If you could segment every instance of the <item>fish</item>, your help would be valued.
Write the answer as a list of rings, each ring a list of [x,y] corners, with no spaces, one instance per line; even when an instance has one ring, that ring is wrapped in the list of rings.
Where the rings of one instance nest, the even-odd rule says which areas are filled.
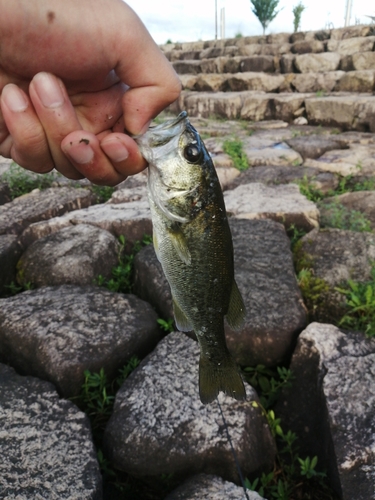
[[[200,346],[199,375],[199,394],[203,404],[211,403],[221,391],[237,400],[246,399],[246,392],[239,370],[226,345],[224,325],[224,317],[232,329],[238,330],[243,323],[246,311],[242,297],[234,278],[233,244],[220,183],[211,158],[199,134],[189,121],[187,114],[184,110],[175,118],[150,128],[142,135],[135,139],[142,155],[148,163],[148,184],[147,188],[153,227],[153,241],[156,254],[171,288],[174,315],[177,328],[183,332],[194,331]]]

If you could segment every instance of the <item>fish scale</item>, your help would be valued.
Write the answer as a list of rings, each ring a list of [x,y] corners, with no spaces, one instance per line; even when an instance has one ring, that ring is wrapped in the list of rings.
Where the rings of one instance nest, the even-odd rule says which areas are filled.
[[[238,329],[243,322],[245,309],[241,295],[234,279],[233,246],[220,184],[211,159],[198,133],[190,123],[184,111],[177,118],[151,128],[144,134],[136,139],[142,154],[149,164],[148,190],[153,226],[155,251],[171,288],[176,325],[182,331],[194,330],[200,345],[199,378],[199,389],[201,401],[206,403],[213,402],[220,390],[237,399],[245,399],[246,393],[239,371],[226,346],[224,324],[224,316],[232,328]]]

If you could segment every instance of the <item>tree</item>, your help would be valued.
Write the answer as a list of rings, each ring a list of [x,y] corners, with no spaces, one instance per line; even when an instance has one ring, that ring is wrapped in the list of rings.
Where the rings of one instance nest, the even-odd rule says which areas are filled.
[[[299,31],[301,22],[301,16],[306,7],[301,3],[303,2],[299,2],[296,6],[294,6],[292,11],[294,16],[293,24],[294,26],[294,32],[295,32]]]
[[[253,7],[252,11],[260,22],[263,28],[263,36],[265,33],[265,31],[269,24],[270,24],[280,11],[281,10],[276,10],[280,0],[250,0]]]

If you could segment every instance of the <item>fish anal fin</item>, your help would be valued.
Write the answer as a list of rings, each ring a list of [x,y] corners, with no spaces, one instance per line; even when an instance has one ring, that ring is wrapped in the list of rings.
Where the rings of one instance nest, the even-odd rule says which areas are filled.
[[[173,308],[176,325],[178,329],[179,330],[183,332],[188,332],[193,330],[193,327],[180,307],[174,298],[173,299]]]
[[[227,322],[230,327],[234,330],[239,330],[243,324],[245,319],[246,313],[246,309],[242,297],[235,280],[233,280],[228,311],[226,317]]]
[[[221,391],[237,400],[246,400],[246,391],[240,374],[236,364],[232,358],[228,355],[223,362],[219,364],[212,361],[201,354],[199,365],[199,388],[200,398],[203,404],[211,403]]]
[[[168,234],[171,242],[179,257],[185,264],[190,265],[191,263],[191,255],[187,243],[186,239],[183,233],[179,227],[174,226],[168,230]]]

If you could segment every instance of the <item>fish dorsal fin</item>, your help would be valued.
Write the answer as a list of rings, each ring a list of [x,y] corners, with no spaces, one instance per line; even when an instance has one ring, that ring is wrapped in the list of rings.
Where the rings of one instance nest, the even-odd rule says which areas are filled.
[[[191,263],[191,255],[187,243],[186,239],[184,235],[179,226],[175,225],[173,227],[168,229],[168,233],[171,242],[179,257],[185,264],[190,265]]]
[[[236,283],[233,279],[228,312],[226,318],[228,325],[234,330],[239,330],[241,327],[243,325],[246,313],[246,309],[240,292]]]
[[[193,330],[193,326],[192,326],[190,321],[187,318],[174,298],[173,299],[173,308],[175,319],[176,325],[178,329],[179,330],[183,332],[188,332],[192,330]]]

